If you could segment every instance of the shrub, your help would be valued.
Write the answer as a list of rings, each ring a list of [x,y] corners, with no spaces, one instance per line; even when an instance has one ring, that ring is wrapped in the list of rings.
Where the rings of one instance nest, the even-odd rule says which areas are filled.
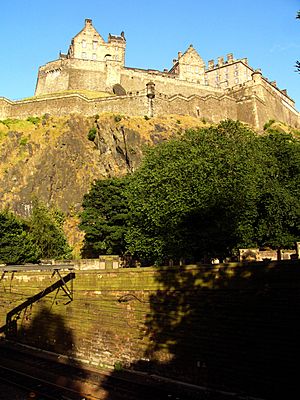
[[[119,115],[115,115],[114,117],[114,121],[116,122],[120,122],[123,118],[123,116],[118,114]]]
[[[20,147],[21,146],[25,146],[27,144],[28,140],[28,138],[26,137],[22,137],[19,142]]]
[[[34,123],[32,124],[37,125],[40,121],[41,119],[38,117],[30,116],[32,117],[28,117],[27,120],[29,122]]]
[[[96,136],[97,131],[98,130],[94,127],[90,129],[88,133],[88,140],[93,141],[94,141]]]
[[[263,129],[263,130],[267,130],[270,126],[271,127],[272,124],[276,122],[275,121],[274,119],[270,119],[269,121],[264,124]]]

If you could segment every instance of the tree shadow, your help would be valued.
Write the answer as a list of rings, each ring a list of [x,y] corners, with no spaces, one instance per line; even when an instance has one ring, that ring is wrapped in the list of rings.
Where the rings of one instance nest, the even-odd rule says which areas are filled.
[[[139,361],[131,365],[132,369],[218,390],[270,399],[294,398],[297,392],[298,362],[300,358],[300,348],[299,344],[300,330],[297,321],[300,315],[300,265],[299,261],[293,261],[237,265],[203,266],[183,266],[179,268],[157,269],[157,279],[160,289],[150,296],[150,311],[145,322],[150,343],[145,354],[146,361]],[[215,399],[226,399],[216,393],[204,398]],[[107,400],[113,399],[108,393]],[[112,376],[118,375],[115,371]]]
[[[29,352],[42,360],[42,366],[44,359],[46,362],[45,367],[52,377],[52,381],[57,385],[75,390],[81,395],[82,390],[81,383],[78,378],[80,372],[80,379],[84,379],[88,376],[81,368],[81,364],[76,360],[75,345],[72,331],[67,325],[63,316],[53,311],[45,301],[41,300],[36,306],[38,310],[32,318],[30,313],[25,313],[22,320],[18,321],[14,330],[10,330],[6,338],[19,344],[30,346]],[[60,360],[61,364],[56,363]]]

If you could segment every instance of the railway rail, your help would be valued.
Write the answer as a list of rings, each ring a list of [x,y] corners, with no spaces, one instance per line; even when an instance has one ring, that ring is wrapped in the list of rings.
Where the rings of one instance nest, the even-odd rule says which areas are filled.
[[[251,399],[250,397],[226,392],[208,390],[204,388],[178,384],[174,381],[167,382],[162,379],[155,379],[151,376],[134,374],[124,371],[120,372],[104,373],[85,368],[81,365],[68,362],[67,358],[61,357],[59,362],[43,355],[34,352],[30,349],[21,349],[0,342],[0,383],[18,388],[27,394],[23,399],[46,400],[140,400],[236,400]],[[0,395],[0,399],[7,399]],[[13,400],[10,396],[8,400]]]

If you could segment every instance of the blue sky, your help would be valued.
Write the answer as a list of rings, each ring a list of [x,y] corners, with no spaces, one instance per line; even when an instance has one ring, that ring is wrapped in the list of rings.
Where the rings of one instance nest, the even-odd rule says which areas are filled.
[[[108,33],[117,34],[124,30],[127,41],[126,65],[132,67],[159,69],[170,68],[179,51],[184,51],[191,43],[206,62],[231,52],[238,58],[248,57],[249,64],[255,68],[261,68],[264,75],[271,80],[276,80],[279,87],[288,90],[288,94],[296,101],[297,110],[300,110],[300,75],[295,72],[294,63],[300,56],[300,20],[296,20],[295,16],[300,7],[300,1],[292,0],[216,0],[212,1],[192,0],[149,0],[145,1],[123,0],[104,1],[100,0],[52,0],[48,1],[34,0],[4,0],[1,5],[0,42],[1,55],[0,70],[0,96],[17,99],[34,95],[38,67],[57,58],[59,51],[66,52],[72,37],[82,29],[85,18],[91,18],[98,32],[107,40]]]

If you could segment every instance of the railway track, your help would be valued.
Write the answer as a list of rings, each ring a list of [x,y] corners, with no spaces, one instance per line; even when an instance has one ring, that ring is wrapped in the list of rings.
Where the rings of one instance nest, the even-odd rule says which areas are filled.
[[[0,345],[0,380],[6,384],[17,387],[28,393],[32,392],[36,394],[36,399],[65,400],[118,400],[122,399],[131,400],[143,399],[144,400],[181,400],[186,399],[174,391],[172,392],[160,384],[154,384],[150,378],[140,378],[130,377],[131,374],[122,373],[117,376],[113,374],[103,374],[85,369],[78,365],[70,364],[63,362],[57,362],[37,356],[27,351],[17,351],[10,347]]]
[[[68,362],[67,358],[62,357],[60,362],[45,357],[40,354],[36,354],[30,350],[21,350],[0,342],[0,381],[9,386],[16,387],[26,393],[24,399],[45,400],[149,400],[234,400],[251,399],[231,393],[218,392],[195,387],[182,386],[173,382],[168,382],[145,375],[137,375],[125,371],[121,372],[103,373],[86,369],[81,365]],[[0,399],[13,400],[12,397],[3,397],[0,392]]]

